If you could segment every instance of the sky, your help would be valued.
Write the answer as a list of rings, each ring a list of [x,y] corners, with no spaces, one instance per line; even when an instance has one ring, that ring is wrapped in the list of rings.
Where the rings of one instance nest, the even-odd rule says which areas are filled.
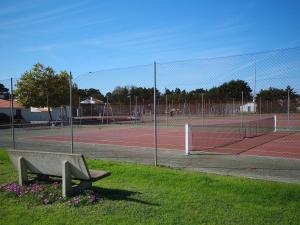
[[[38,0],[0,0],[0,80],[6,79],[10,77],[19,77],[26,71],[30,70],[35,63],[39,62],[47,66],[51,66],[56,71],[66,70],[71,71],[75,77],[90,72],[142,65],[150,65],[143,68],[138,66],[135,72],[142,70],[151,73],[154,60],[160,63],[179,60],[225,56],[300,46],[300,0],[264,1],[254,0],[250,1],[180,0],[90,0],[84,1]],[[112,86],[124,84],[117,75],[109,73],[104,76],[116,79],[116,83],[107,78],[104,82],[107,90]],[[134,80],[137,84],[151,85],[151,78],[142,78],[137,75],[127,75],[121,79],[125,80],[138,78],[141,82]],[[253,61],[248,61],[243,64],[238,59],[238,66],[230,60],[230,71],[247,64],[251,66],[251,73],[256,69]],[[161,82],[174,81],[173,87],[181,83],[179,77],[162,79]],[[192,74],[188,79],[188,85],[195,83]],[[176,66],[169,66],[166,70],[175,70]],[[215,77],[220,75],[216,72],[211,72]],[[297,65],[293,64],[292,68],[300,66],[297,61]],[[219,67],[215,65],[211,68]]]

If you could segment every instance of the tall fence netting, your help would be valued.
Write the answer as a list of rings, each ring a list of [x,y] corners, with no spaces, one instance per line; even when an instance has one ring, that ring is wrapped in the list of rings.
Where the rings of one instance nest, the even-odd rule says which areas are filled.
[[[160,148],[165,150],[174,149],[182,152],[186,147],[186,132],[184,128],[185,123],[190,126],[189,148],[193,150],[212,151],[227,153],[240,153],[270,142],[276,145],[275,140],[292,143],[298,136],[293,134],[299,131],[300,107],[299,89],[300,81],[300,63],[299,59],[300,49],[296,48],[261,53],[214,58],[200,59],[163,63],[157,63],[158,82],[157,86],[159,90],[158,103],[159,132],[165,134],[157,136],[160,144]],[[283,135],[290,135],[290,137],[283,139]],[[275,126],[278,133],[274,135]],[[276,122],[273,118],[276,114]]]
[[[98,155],[102,158],[131,161],[143,161],[148,163],[152,163],[154,159],[153,150],[153,109],[153,65],[145,65],[141,66],[92,72],[78,76],[73,79],[74,85],[76,87],[73,91],[73,113],[74,135],[74,151],[92,155]]]
[[[59,86],[52,81],[54,80],[44,83],[31,70],[31,74],[33,78],[29,83],[25,78],[13,79],[15,106],[15,116],[17,119],[14,124],[14,140],[16,149],[29,150],[63,152],[69,152],[70,146],[70,141],[69,112],[69,92],[68,77],[66,76],[62,77],[60,81]],[[61,137],[65,136],[68,135],[69,139],[61,140]]]
[[[155,149],[158,148],[158,162],[172,166],[188,146],[190,150],[209,151],[234,154],[246,152],[271,156],[278,156],[284,154],[289,157],[294,157],[299,146],[300,116],[300,47],[259,53],[213,58],[196,59],[136,66],[132,67],[89,72],[80,75],[63,72],[58,73],[55,79],[41,79],[31,71],[35,79],[30,82],[22,77],[15,79],[0,80],[0,147],[22,149],[80,153],[99,158],[149,163],[155,161]],[[156,112],[154,108],[154,92],[156,97]],[[154,91],[154,82],[155,74],[157,82]],[[157,132],[153,129],[156,120]]]

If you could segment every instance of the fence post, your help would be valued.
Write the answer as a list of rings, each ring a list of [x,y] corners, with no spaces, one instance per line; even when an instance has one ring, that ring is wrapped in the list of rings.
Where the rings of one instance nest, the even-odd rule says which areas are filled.
[[[130,90],[129,101],[129,105],[130,103],[129,108],[129,115],[131,119],[132,113],[132,107],[131,96],[131,92]]]
[[[261,120],[262,112],[262,105],[261,96],[259,99],[260,103],[259,106],[260,104],[259,111],[260,118]]]
[[[241,104],[240,108],[241,114],[241,129],[243,133],[244,136],[243,137],[247,136],[246,135],[246,129],[244,132],[243,128],[244,130],[244,120],[243,116],[244,108],[244,94],[242,90],[241,95]]]
[[[109,122],[109,114],[108,116],[109,110],[109,104],[108,97],[107,95],[106,102],[106,124],[110,123]]]
[[[277,132],[277,117],[275,113],[274,118],[274,132]]]
[[[243,127],[243,123],[244,121],[243,122],[244,117],[243,119],[244,105],[244,94],[242,90],[241,97],[241,123]]]
[[[204,95],[202,92],[201,97],[201,102],[202,100],[201,107],[201,111],[202,123],[202,127],[204,124]]]
[[[166,112],[165,110],[166,116],[166,126],[168,126],[168,96],[166,93]]]
[[[287,90],[288,94],[287,92],[288,97],[287,95],[288,98],[287,101],[287,110],[288,124],[288,129],[290,129],[290,90]]]
[[[69,91],[70,97],[69,102],[70,100],[69,115],[70,113],[69,118],[69,119],[71,135],[71,152],[73,155],[73,149],[74,151],[73,144],[73,125],[72,110],[73,112],[72,107],[72,74],[70,71],[69,78]]]
[[[257,107],[256,108],[257,103],[256,105],[257,99],[256,100],[257,96],[256,88],[257,84],[257,72],[256,63],[256,59],[255,61],[255,66],[254,81],[254,93],[253,98],[254,108],[254,112],[256,115]]]
[[[235,101],[233,97],[232,102],[232,115],[234,118],[235,114]]]
[[[11,102],[10,106],[11,118],[11,131],[12,139],[13,149],[15,149],[15,138],[14,123],[14,103],[13,88],[13,78],[10,79],[11,87]]]
[[[154,142],[155,158],[155,166],[157,166],[157,150],[158,152],[157,145],[157,117],[156,113],[157,115],[156,108],[156,62],[154,62],[154,90],[153,107],[154,125]]]
[[[137,97],[135,94],[135,101],[134,114],[135,120],[134,118],[135,121],[135,125],[137,122],[137,118],[138,110],[137,101]]]

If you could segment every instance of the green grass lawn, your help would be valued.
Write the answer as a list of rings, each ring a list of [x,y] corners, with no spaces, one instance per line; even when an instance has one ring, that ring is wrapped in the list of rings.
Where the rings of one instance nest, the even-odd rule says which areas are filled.
[[[272,224],[300,224],[300,185],[258,181],[240,178],[213,175],[140,165],[125,163],[120,163],[88,160],[89,168],[111,171],[113,175],[103,180],[94,183],[102,197],[100,201],[93,205],[78,207],[71,207],[64,203],[55,203],[51,205],[46,205],[33,204],[32,199],[15,197],[0,191],[0,224],[110,224],[114,225],[125,224],[232,224],[252,225],[257,224],[261,225]],[[9,161],[5,151],[0,151],[0,184],[16,181],[17,175]]]

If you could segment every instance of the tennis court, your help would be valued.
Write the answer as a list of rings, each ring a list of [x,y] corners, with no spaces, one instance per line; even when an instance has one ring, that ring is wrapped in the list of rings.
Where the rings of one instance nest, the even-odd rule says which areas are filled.
[[[191,126],[190,143],[190,154],[209,153],[250,155],[255,156],[264,156],[300,159],[300,132],[294,131],[287,131],[281,130],[274,132],[273,118],[265,118],[258,120],[245,120],[243,129],[237,121],[234,122],[226,120],[214,119],[209,120],[206,125],[195,125],[196,129]],[[112,146],[116,147],[121,151],[125,148],[131,148],[138,152],[141,148],[153,151],[154,141],[153,127],[149,126],[137,124],[111,124],[107,125],[74,126],[74,144],[95,145],[99,150],[108,149]],[[181,151],[184,154],[186,139],[185,126],[179,126],[159,127],[157,135],[158,149],[162,151],[167,150]],[[26,134],[23,138],[31,141],[50,142],[69,143],[70,137],[67,128],[55,128],[52,132],[40,130],[26,137]]]

